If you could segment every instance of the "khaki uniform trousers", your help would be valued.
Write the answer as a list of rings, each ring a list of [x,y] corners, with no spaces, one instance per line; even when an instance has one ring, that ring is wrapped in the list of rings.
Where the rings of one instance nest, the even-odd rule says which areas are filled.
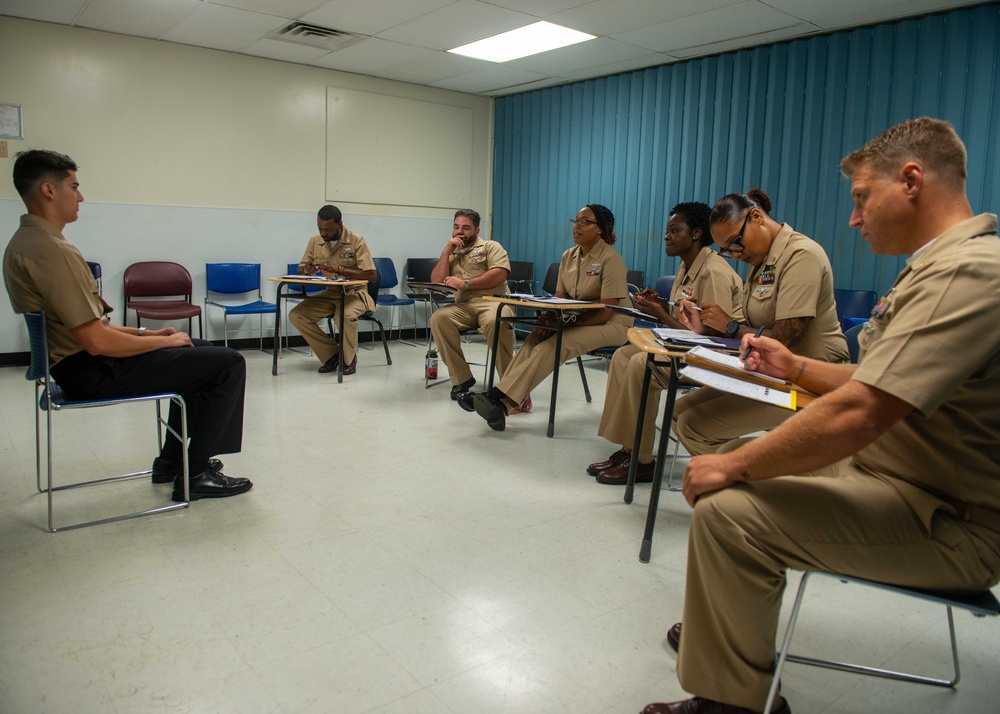
[[[507,397],[505,401],[509,409],[516,408],[533,389],[552,373],[554,363],[556,339],[554,331],[549,338],[540,341],[534,333],[527,337],[504,375],[496,386]],[[627,340],[627,326],[611,321],[600,325],[571,327],[563,329],[560,364],[600,347],[623,345]]]
[[[758,431],[767,431],[776,427],[792,416],[794,411],[730,394],[707,387],[703,387],[676,400],[672,426],[672,431],[692,456],[719,452],[727,443]]]
[[[341,293],[337,290],[325,290],[317,295],[328,299],[306,298],[290,312],[289,319],[304,338],[323,364],[338,354],[337,341],[321,329],[318,323],[328,316],[332,316],[337,327],[343,334],[344,356],[344,365],[350,364],[356,356],[358,340],[358,317],[374,307],[370,295],[366,292],[345,295],[344,312],[345,325],[340,324],[340,303]]]
[[[864,473],[844,462],[836,476],[789,476],[734,486],[699,498],[694,509],[689,535],[685,596],[677,674],[683,689],[688,693],[761,712],[771,683],[779,612],[786,583],[785,569],[821,570],[910,587],[955,591],[981,591],[1000,580],[1000,531],[956,517],[946,503],[924,522],[906,501],[892,479]]]
[[[437,347],[441,358],[449,370],[449,376],[453,385],[459,385],[472,378],[472,373],[466,360],[461,345],[461,332],[476,328],[486,337],[488,347],[492,347],[496,325],[497,304],[478,299],[474,299],[467,302],[445,306],[435,310],[429,321],[434,342]],[[502,377],[513,356],[513,330],[509,323],[503,322],[497,348],[496,362],[498,375]],[[502,315],[512,316],[513,312],[510,308],[504,307]]]
[[[633,446],[647,358],[647,353],[630,344],[618,349],[612,359],[609,368],[605,399],[598,435],[629,450]],[[639,452],[639,462],[648,463],[653,459],[653,444],[660,397],[662,389],[655,378],[651,378]],[[662,372],[668,375],[667,367]]]

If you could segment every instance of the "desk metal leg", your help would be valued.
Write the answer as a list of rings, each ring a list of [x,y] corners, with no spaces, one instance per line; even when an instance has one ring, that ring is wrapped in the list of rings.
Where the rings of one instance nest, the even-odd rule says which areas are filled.
[[[492,347],[488,361],[488,376],[484,391],[489,391],[494,385],[495,366],[499,340],[502,324],[501,322],[504,303],[498,304],[495,320],[495,327],[493,336]]]
[[[651,491],[644,534],[641,545],[639,558],[641,562],[648,563],[650,558],[651,550],[651,541],[654,529],[659,497],[662,481],[668,439],[664,434],[669,433],[676,396],[678,381],[679,360],[675,357],[671,359],[670,374],[667,399],[663,415],[663,423]]]
[[[641,396],[632,450],[634,458],[630,459],[628,478],[625,491],[624,502],[628,504],[632,503],[638,462],[638,454],[640,450],[642,433],[644,426],[645,413],[647,406],[652,373],[654,366],[654,358],[651,353],[647,353]]]
[[[547,436],[551,439],[554,435],[554,422],[558,385],[559,370],[562,362],[561,355],[561,351],[564,321],[560,311],[556,325],[556,339],[554,363],[552,378],[552,386],[550,400],[549,419],[547,427]]]
[[[346,325],[344,321],[345,311],[346,294],[342,291],[340,296],[339,309],[338,349],[338,383],[343,383],[344,357],[343,342]]]
[[[280,347],[280,333],[281,311],[281,303],[283,296],[281,293],[281,285],[279,284],[276,292],[275,307],[274,332],[273,354],[272,365],[272,376],[276,376],[278,369],[278,354]]]

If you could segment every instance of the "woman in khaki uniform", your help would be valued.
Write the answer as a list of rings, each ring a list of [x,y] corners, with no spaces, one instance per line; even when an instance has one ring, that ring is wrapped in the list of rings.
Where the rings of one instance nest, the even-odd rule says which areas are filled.
[[[682,258],[668,301],[675,305],[684,299],[698,304],[709,303],[717,304],[729,314],[742,318],[741,294],[742,286],[741,279],[728,262],[711,249],[713,240],[710,228],[710,208],[704,202],[680,203],[671,210],[664,238],[666,256]],[[618,349],[611,362],[607,383],[604,408],[598,434],[621,447],[606,460],[589,465],[586,472],[597,477],[599,483],[622,486],[627,480],[646,366],[646,353],[630,344]],[[657,409],[662,388],[656,380],[651,380],[638,459],[636,482],[652,482],[654,467],[652,452]],[[636,307],[671,328],[687,329],[679,320],[677,307],[665,305],[653,289],[647,289],[632,297]]]
[[[849,360],[847,346],[836,315],[831,264],[823,248],[814,241],[770,217],[771,201],[762,189],[754,189],[745,194],[730,194],[719,200],[712,211],[711,230],[722,255],[735,258],[752,266],[745,283],[742,297],[743,319],[736,318],[717,305],[703,304],[701,313],[685,304],[680,317],[687,327],[699,333],[738,337],[764,327],[763,334],[779,341],[797,354],[827,362],[843,363]],[[690,454],[699,455],[737,447],[739,439],[753,432],[772,429],[791,416],[792,411],[707,388],[701,388],[677,400],[672,428]]]
[[[610,210],[600,204],[588,204],[578,212],[573,222],[573,239],[576,246],[564,252],[559,270],[555,297],[592,301],[616,305],[628,298],[627,269],[622,257],[612,246],[616,240],[614,228],[614,216]],[[550,313],[540,317],[540,323],[524,342],[498,384],[488,392],[468,393],[458,400],[460,406],[467,411],[475,410],[494,430],[504,431],[506,417],[530,395],[531,390],[551,373],[554,362],[555,340],[550,339],[555,333],[551,327],[558,318]],[[573,323],[564,326],[560,359],[563,363],[598,347],[623,345],[627,339],[626,332],[632,323],[631,319],[607,309],[581,311]]]

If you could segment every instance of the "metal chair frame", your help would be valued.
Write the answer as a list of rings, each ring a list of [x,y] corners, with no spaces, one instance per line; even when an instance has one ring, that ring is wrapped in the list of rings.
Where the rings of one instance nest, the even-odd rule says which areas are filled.
[[[771,688],[763,711],[769,711],[778,694],[781,673],[786,661],[878,677],[951,688],[956,686],[960,678],[959,660],[952,608],[965,609],[977,617],[1000,616],[1000,604],[990,590],[971,595],[951,595],[885,584],[869,580],[822,571],[808,571],[803,574],[777,660]],[[946,607],[952,658],[953,672],[947,679],[903,672],[838,661],[813,658],[789,654],[790,644],[804,598],[807,583],[814,574],[838,579],[845,583],[854,583],[936,603]]]
[[[224,324],[224,343],[228,348],[228,315],[259,315],[259,326],[260,350],[264,351],[263,339],[264,335],[263,318],[265,314],[274,315],[276,305],[263,300],[260,284],[261,263],[206,263],[206,295],[205,299],[206,313],[209,305],[223,310]],[[254,302],[232,305],[208,299],[211,292],[228,295],[236,295],[256,292],[257,298]]]
[[[53,484],[52,414],[59,411],[155,401],[158,443],[162,443],[162,431],[164,427],[183,444],[187,444],[186,403],[179,393],[161,393],[137,396],[94,400],[70,400],[50,375],[44,311],[24,314],[28,328],[31,347],[31,362],[26,373],[26,379],[35,381],[35,423],[36,485],[38,493],[47,493],[48,531],[56,532],[113,522],[185,508],[190,504],[187,454],[185,448],[182,460],[182,469],[184,488],[184,501],[111,517],[55,527],[53,494],[59,491],[144,477],[151,473],[151,469],[115,476],[57,486]],[[160,400],[170,400],[181,409],[181,433],[177,433],[162,416]],[[47,479],[44,488],[42,481],[42,435],[40,412],[46,412],[45,441]]]
[[[399,284],[394,264],[391,258],[374,258],[379,274],[378,290],[375,297],[376,309],[381,306],[390,308],[390,339],[393,326],[396,307],[412,306],[413,310],[413,321],[411,326],[415,334],[417,326],[416,315],[416,301],[411,298],[403,298],[387,292]],[[397,327],[399,334],[399,341],[415,347],[416,343],[402,339],[402,331],[404,326],[401,322]]]

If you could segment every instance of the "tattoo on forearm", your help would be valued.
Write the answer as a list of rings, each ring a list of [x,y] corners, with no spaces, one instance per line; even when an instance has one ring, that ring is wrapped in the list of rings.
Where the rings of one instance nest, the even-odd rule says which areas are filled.
[[[812,319],[811,317],[802,317],[798,318],[792,318],[775,321],[771,329],[771,336],[788,347],[793,347],[801,341]]]
[[[740,475],[744,481],[748,481],[750,480],[750,476],[749,471],[746,470],[742,471]]]

